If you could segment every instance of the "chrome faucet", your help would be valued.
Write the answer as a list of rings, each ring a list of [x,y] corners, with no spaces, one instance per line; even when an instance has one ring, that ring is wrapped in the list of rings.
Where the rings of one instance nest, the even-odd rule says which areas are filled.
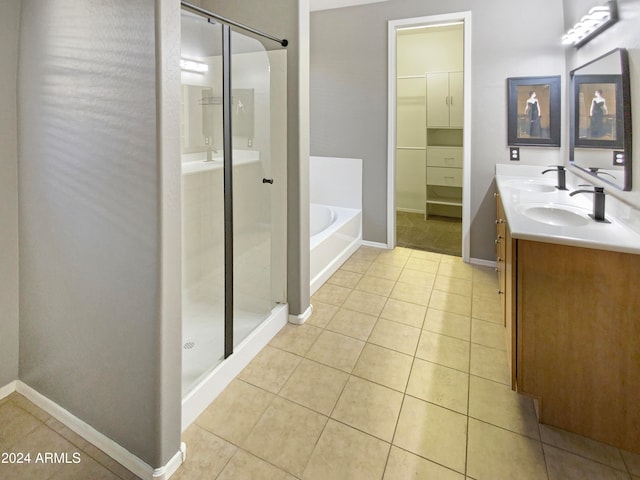
[[[553,171],[557,171],[558,176],[556,188],[560,190],[568,190],[566,187],[566,172],[565,167],[560,165],[555,166],[551,165],[555,168],[548,169],[542,172],[542,174]]]
[[[604,187],[597,186],[593,186],[593,190],[575,190],[568,195],[573,196],[579,193],[587,193],[594,194],[593,213],[588,215],[592,218],[597,222],[606,223],[610,223],[605,217],[605,196]],[[578,185],[584,187],[589,187],[592,185]]]

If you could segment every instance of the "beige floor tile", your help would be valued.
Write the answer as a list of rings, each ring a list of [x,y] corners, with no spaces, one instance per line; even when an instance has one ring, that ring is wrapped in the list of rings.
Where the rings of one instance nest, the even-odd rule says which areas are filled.
[[[416,358],[413,364],[406,392],[407,394],[466,415],[467,413],[469,374]]]
[[[492,294],[488,295],[476,295],[474,294],[472,298],[472,313],[471,311],[472,317],[500,324],[503,324],[502,308],[499,295]]]
[[[352,291],[351,289],[336,285],[326,283],[321,286],[311,298],[311,303],[317,302],[316,301],[336,306],[341,306]]]
[[[493,281],[473,281],[472,294],[478,296],[494,296],[498,295],[499,287],[495,273],[493,273],[494,277]]]
[[[509,386],[471,375],[470,379],[469,402],[469,416],[490,424],[539,440],[540,436],[537,419],[532,399],[512,391]]]
[[[488,284],[495,284],[497,288],[497,277],[496,272],[494,267],[485,267],[477,265],[474,265],[472,277],[475,286],[476,285],[481,283]]]
[[[627,467],[631,474],[640,476],[640,454],[636,454],[628,451],[621,450],[622,455],[625,463]]]
[[[419,480],[423,479],[444,480],[464,480],[464,476],[452,470],[446,468],[394,446],[392,445],[383,480],[401,480],[414,479]]]
[[[368,340],[371,343],[410,355],[414,355],[420,335],[420,329],[380,318],[376,324]]]
[[[354,288],[358,290],[383,296],[387,296],[391,293],[396,281],[369,275],[364,275]]]
[[[275,397],[273,394],[239,380],[233,380],[229,385],[196,420],[197,425],[238,446],[244,440]]]
[[[472,342],[471,347],[470,374],[474,375],[508,385],[511,385],[511,376],[509,370],[507,355],[506,351],[483,346]]]
[[[368,260],[364,260],[357,258],[349,258],[341,267],[341,269],[357,273],[363,274],[367,272],[372,265],[372,261]]]
[[[619,470],[627,470],[620,451],[616,448],[582,436],[546,425],[541,424],[540,427],[541,436],[543,443],[557,447],[609,466]]]
[[[14,392],[9,398],[12,403],[16,406],[24,410],[42,422],[46,422],[52,417],[47,413],[43,410],[34,404],[21,394]]]
[[[312,303],[313,309],[312,314],[305,323],[311,325],[321,328],[325,328],[333,316],[338,311],[339,307],[314,300]]]
[[[218,480],[296,480],[293,476],[243,450],[239,450],[216,479]],[[207,478],[206,476],[195,478],[192,480],[197,480]]]
[[[86,479],[97,480],[121,480],[121,478],[88,456],[80,454],[80,462],[76,464],[64,464],[59,468],[57,468],[54,474],[50,477],[45,477],[49,480],[82,480]],[[2,471],[0,466],[0,472]]]
[[[306,323],[302,325],[295,325],[288,322],[270,342],[269,345],[273,347],[303,356],[306,354],[322,331],[321,328]]]
[[[453,293],[445,292],[438,290],[433,290],[429,303],[429,308],[437,309],[460,315],[469,316],[471,315],[471,297],[460,295]]]
[[[351,376],[335,407],[331,417],[385,441],[391,443],[403,398],[403,394],[399,392],[366,380]]]
[[[243,443],[243,447],[252,454],[300,478],[328,418],[277,396]]]
[[[354,369],[352,374],[360,377],[399,391],[404,392],[407,384],[413,360],[413,357],[402,353],[369,343],[367,343],[364,348]]]
[[[471,319],[469,316],[461,315],[432,308],[429,308],[427,311],[424,324],[422,328],[429,331],[469,341],[471,332]]]
[[[380,263],[400,267],[404,267],[409,257],[409,253],[405,252],[397,252],[395,248],[395,250],[385,251],[379,254],[374,263]]]
[[[438,262],[442,261],[442,259],[448,257],[448,256],[439,253],[421,250],[410,250],[410,255],[412,258],[416,258],[420,259],[433,261]]]
[[[437,275],[433,286],[434,290],[438,290],[461,295],[470,297],[472,293],[472,283],[470,280],[442,275]]]
[[[23,409],[15,405],[13,401],[6,401],[0,408],[0,424],[2,427],[2,435],[0,435],[0,452],[5,452],[9,450],[11,446],[21,439],[25,437],[44,423]]]
[[[502,324],[499,324],[474,318],[472,319],[471,342],[497,349],[506,350],[505,330]]]
[[[473,266],[463,263],[459,257],[450,257],[447,259],[443,258],[440,263],[440,266],[438,270],[438,274],[453,277],[472,280],[473,270]]]
[[[85,453],[100,464],[123,479],[136,480],[139,479],[122,465],[102,451],[93,445],[87,442],[86,446],[82,448],[83,453]]]
[[[370,334],[377,320],[377,316],[362,313],[345,308],[341,308],[327,325],[326,329],[338,333],[362,340],[366,341]]]
[[[348,288],[354,288],[363,276],[361,273],[352,272],[345,270],[340,269],[332,275],[326,282],[336,285],[342,286]]]
[[[629,480],[630,477],[628,473],[618,470],[612,468],[607,466],[549,445],[543,445],[549,480]]]
[[[302,478],[306,480],[370,480],[382,477],[390,446],[389,444],[378,439],[330,419],[309,461]]]
[[[405,265],[405,269],[409,269],[416,270],[424,272],[428,272],[434,274],[438,271],[438,268],[440,263],[440,259],[434,260],[418,258],[413,256],[408,259]]]
[[[465,372],[469,372],[469,342],[460,339],[423,330],[421,334],[418,346],[416,352],[416,357],[441,365],[456,369]]]
[[[420,305],[427,306],[431,295],[431,289],[423,286],[414,285],[406,283],[398,282],[394,287],[389,297],[391,298]]]
[[[380,315],[381,317],[418,328],[422,328],[424,321],[427,308],[425,306],[390,298],[386,303]]]
[[[541,443],[532,439],[517,434],[470,418],[469,423],[467,474],[477,480],[513,479],[546,480],[547,476],[544,457]]]
[[[385,263],[375,262],[367,269],[366,274],[370,276],[378,277],[394,281],[396,281],[400,275],[402,271],[402,267],[396,265],[392,265]]]
[[[461,473],[465,471],[465,456],[467,432],[467,417],[449,410],[409,396],[405,396],[393,444]]]
[[[307,354],[307,358],[318,362],[344,371],[350,373],[356,363],[364,345],[364,342],[359,340],[329,331],[324,331],[319,337]]]
[[[374,294],[356,290],[353,290],[344,303],[343,307],[353,310],[371,315],[378,316],[384,307],[386,301],[386,297]]]
[[[328,416],[333,409],[349,377],[347,373],[309,360],[303,360],[284,386],[279,395],[301,405]]]
[[[204,478],[210,477],[215,478],[222,470],[236,452],[238,450],[236,446],[203,429],[196,424],[192,424],[184,433],[182,439],[187,446],[187,456],[185,461],[172,479],[181,480]]]
[[[426,289],[432,289],[435,281],[436,276],[434,272],[428,272],[417,270],[413,270],[405,267],[399,277],[398,281],[403,283],[410,284],[416,286],[423,287]]]
[[[379,248],[366,246],[361,246],[350,258],[358,259],[362,260],[375,261],[378,257],[384,250]]]
[[[267,345],[263,348],[239,374],[238,378],[253,385],[277,394],[301,361],[302,357]]]

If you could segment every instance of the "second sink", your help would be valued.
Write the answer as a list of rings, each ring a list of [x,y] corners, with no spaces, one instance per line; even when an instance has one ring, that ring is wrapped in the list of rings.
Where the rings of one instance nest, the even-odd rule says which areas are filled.
[[[556,187],[552,185],[535,180],[527,179],[515,179],[513,180],[509,180],[505,182],[505,185],[512,188],[528,192],[533,192],[546,193],[555,191]]]
[[[581,226],[588,225],[591,221],[588,215],[589,211],[579,208],[565,205],[545,204],[523,204],[518,207],[520,213],[532,220],[549,225],[558,226]]]

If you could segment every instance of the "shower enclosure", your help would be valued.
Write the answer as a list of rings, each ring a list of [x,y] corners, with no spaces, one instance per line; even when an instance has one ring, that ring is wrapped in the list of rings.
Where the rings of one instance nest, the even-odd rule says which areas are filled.
[[[182,383],[183,397],[198,389],[226,359],[251,341],[252,336],[286,301],[286,49],[275,41],[230,25],[228,19],[212,18],[211,13],[183,3],[181,34],[181,148],[183,223],[183,379]]]

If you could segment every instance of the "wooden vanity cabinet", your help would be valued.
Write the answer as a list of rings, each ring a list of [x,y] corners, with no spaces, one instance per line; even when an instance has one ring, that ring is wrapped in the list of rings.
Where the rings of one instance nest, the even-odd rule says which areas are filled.
[[[544,423],[640,454],[640,317],[640,255],[511,238],[507,221],[497,224],[497,234],[501,235],[499,228],[504,225],[504,238],[497,242],[497,254],[502,256],[503,262],[498,261],[498,270],[503,269],[504,312],[505,330],[511,363],[512,385],[518,392],[537,398],[539,420]],[[504,214],[498,197],[498,222]]]

